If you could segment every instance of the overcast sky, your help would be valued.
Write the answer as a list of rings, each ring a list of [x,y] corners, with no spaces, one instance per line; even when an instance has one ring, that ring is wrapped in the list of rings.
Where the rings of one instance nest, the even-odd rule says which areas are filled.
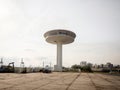
[[[38,66],[42,65],[43,60],[47,64],[51,61],[52,65],[56,64],[56,45],[50,44],[46,42],[44,36],[43,38],[44,33],[48,31],[48,30],[57,29],[65,29],[70,30],[76,33],[76,37],[74,42],[70,44],[66,45],[63,46],[63,65],[65,66],[69,66],[74,64],[78,64],[82,61],[86,61],[95,64],[95,63],[99,64],[103,63],[110,62],[114,64],[120,64],[120,0],[0,0],[0,57],[4,58],[3,62],[7,64],[10,62],[14,61],[16,66],[21,64],[20,63],[20,58],[24,58],[25,65],[28,66],[32,65],[33,66]]]

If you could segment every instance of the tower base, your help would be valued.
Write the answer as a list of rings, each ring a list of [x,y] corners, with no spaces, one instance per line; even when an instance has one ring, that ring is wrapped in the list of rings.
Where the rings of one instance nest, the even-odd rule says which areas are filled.
[[[62,67],[58,66],[59,65],[54,65],[54,71],[61,72],[62,72]]]

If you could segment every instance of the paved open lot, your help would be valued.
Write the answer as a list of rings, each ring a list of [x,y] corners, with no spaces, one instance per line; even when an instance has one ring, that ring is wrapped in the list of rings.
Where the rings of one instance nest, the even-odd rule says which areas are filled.
[[[0,90],[120,90],[120,76],[115,76],[103,74],[97,73],[59,73],[55,72],[50,74],[40,73],[34,73],[22,74],[4,73],[0,73]]]

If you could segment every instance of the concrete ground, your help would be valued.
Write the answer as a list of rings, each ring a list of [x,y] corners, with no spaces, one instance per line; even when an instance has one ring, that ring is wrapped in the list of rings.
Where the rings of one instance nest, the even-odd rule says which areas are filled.
[[[120,90],[120,76],[106,75],[108,74],[92,73],[60,73],[55,72],[50,74],[40,73],[33,73],[23,74],[5,73],[0,73],[0,90]]]

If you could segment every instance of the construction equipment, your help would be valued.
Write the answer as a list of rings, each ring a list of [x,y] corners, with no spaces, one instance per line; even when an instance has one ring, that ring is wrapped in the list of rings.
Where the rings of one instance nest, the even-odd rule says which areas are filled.
[[[9,63],[6,67],[6,65],[1,65],[0,69],[0,73],[14,73],[14,62]]]

